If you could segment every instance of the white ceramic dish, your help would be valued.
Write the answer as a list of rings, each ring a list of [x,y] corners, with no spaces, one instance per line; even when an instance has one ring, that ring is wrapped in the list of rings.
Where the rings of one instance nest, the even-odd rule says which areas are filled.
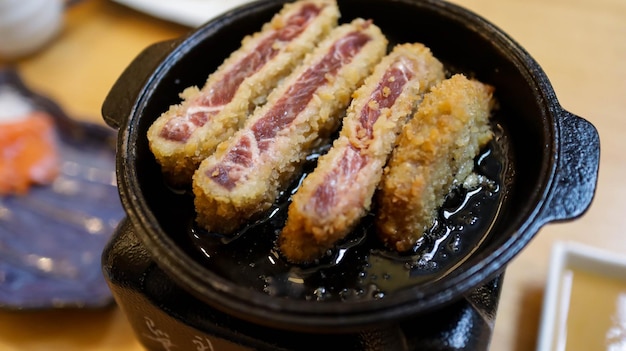
[[[609,351],[626,349],[626,256],[573,242],[556,242],[551,253],[550,266],[543,303],[541,320],[536,351],[595,350],[605,350]]]
[[[59,0],[0,0],[0,58],[9,59],[14,59],[32,54],[43,47],[55,38],[62,28],[63,12],[63,1]]]
[[[227,1],[221,0],[179,0],[175,1],[167,0],[113,0],[116,2],[156,17],[191,27],[197,27],[203,24],[209,20],[221,14],[238,6],[251,1],[252,0],[231,0]]]

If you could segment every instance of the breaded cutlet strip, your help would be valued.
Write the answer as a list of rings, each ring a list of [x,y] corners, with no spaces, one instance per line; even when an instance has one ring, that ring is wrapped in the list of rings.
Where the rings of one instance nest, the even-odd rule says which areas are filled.
[[[453,186],[464,180],[473,171],[474,161],[480,150],[493,136],[489,123],[489,119],[493,105],[493,88],[475,80],[469,80],[460,73],[442,82],[426,95],[413,118],[403,129],[391,158],[385,170],[377,197],[379,206],[376,221],[377,232],[386,245],[401,252],[411,249],[427,229],[432,225],[438,209]]]
[[[256,110],[246,123],[233,137],[219,145],[215,153],[202,162],[193,179],[193,187],[198,224],[210,231],[228,233],[235,230],[248,220],[266,210],[274,203],[279,194],[298,173],[302,162],[317,146],[328,141],[329,136],[336,131],[350,101],[351,94],[371,72],[373,68],[385,54],[387,41],[380,29],[369,21],[356,19],[350,23],[339,26],[315,50],[269,97],[267,104]]]
[[[401,128],[413,113],[424,93],[433,85],[444,78],[443,66],[423,44],[399,44],[377,66],[374,72],[355,93],[339,136],[334,142],[329,152],[320,158],[314,171],[308,175],[294,196],[288,210],[287,222],[279,237],[279,243],[282,254],[291,262],[304,263],[317,259],[348,234],[369,210],[374,192],[382,174],[384,166],[394,146]]]
[[[280,81],[293,71],[301,61],[337,24],[339,13],[335,0],[307,0],[286,4],[259,32],[245,37],[240,48],[234,52],[208,78],[203,88],[189,87],[181,93],[182,103],[172,106],[155,121],[147,133],[150,147],[167,179],[175,185],[190,184],[193,173],[202,160],[214,152],[216,146],[222,141],[233,135],[235,131],[241,127],[256,105],[264,103],[268,95]]]

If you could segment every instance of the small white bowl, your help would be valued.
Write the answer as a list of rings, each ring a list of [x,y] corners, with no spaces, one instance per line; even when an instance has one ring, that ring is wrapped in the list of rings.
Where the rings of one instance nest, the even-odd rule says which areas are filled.
[[[541,321],[536,351],[595,350],[626,350],[626,256],[573,242],[557,242],[553,247],[550,259],[550,266],[543,303]]]
[[[63,9],[64,3],[62,0],[0,0],[0,58],[9,59],[14,59],[34,53],[53,39],[59,32],[62,26]]]

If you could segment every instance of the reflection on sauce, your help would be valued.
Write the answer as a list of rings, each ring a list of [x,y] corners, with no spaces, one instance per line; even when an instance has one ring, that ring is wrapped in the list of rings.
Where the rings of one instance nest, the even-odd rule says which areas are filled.
[[[577,269],[565,270],[562,278],[561,295],[556,343],[554,349],[558,351],[574,351],[605,350],[609,351],[626,350],[626,279],[621,279],[600,275]]]
[[[318,158],[327,151],[330,145],[323,146],[316,152],[310,155],[303,166],[303,173],[263,217],[243,228],[233,236],[223,236],[217,233],[210,233],[195,226],[194,215],[185,219],[187,224],[177,228],[185,228],[192,249],[200,263],[231,282],[262,292],[270,296],[294,299],[320,301],[360,301],[381,299],[399,290],[441,279],[458,267],[480,246],[487,236],[494,234],[494,229],[512,180],[511,173],[514,168],[506,132],[499,125],[496,129],[496,138],[485,148],[477,159],[475,170],[478,181],[468,190],[460,187],[450,193],[441,209],[437,222],[416,245],[412,252],[401,254],[387,249],[380,242],[372,224],[373,213],[368,214],[345,240],[329,251],[328,255],[309,265],[293,265],[284,260],[276,244],[276,235],[284,225],[288,206],[294,193],[307,173],[314,169]]]

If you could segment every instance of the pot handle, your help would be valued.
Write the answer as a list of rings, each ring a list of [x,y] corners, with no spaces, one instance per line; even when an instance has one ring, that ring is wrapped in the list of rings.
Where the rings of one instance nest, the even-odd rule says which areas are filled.
[[[561,114],[559,134],[559,147],[555,177],[550,197],[544,206],[542,218],[547,222],[573,219],[582,215],[589,207],[594,196],[597,182],[600,156],[600,144],[598,132],[592,124],[584,119],[567,111],[562,110]]]
[[[110,126],[117,129],[125,123],[133,108],[135,102],[139,96],[143,88],[154,71],[167,55],[171,53],[178,43],[178,40],[170,40],[153,44],[144,49],[126,68],[114,84],[105,99],[101,111],[104,121]]]

